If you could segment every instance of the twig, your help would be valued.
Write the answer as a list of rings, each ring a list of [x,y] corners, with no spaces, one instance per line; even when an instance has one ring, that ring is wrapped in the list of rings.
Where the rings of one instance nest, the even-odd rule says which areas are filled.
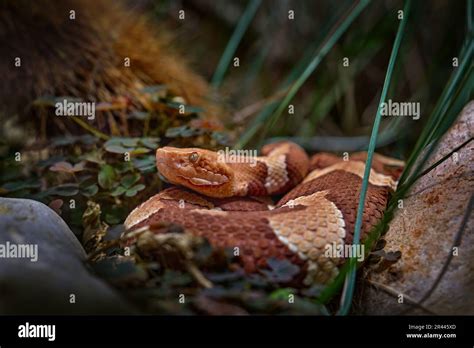
[[[430,314],[436,315],[436,313],[422,305],[414,299],[407,295],[402,293],[391,287],[384,284],[380,283],[367,279],[364,280],[374,287],[375,287],[396,298],[400,295],[402,295],[404,300],[404,305],[406,303],[414,307],[416,307]]]
[[[187,262],[186,264],[186,268],[187,270],[194,278],[200,285],[206,288],[212,288],[213,286],[212,282],[210,282],[194,264]]]
[[[101,132],[93,127],[89,125],[85,122],[77,117],[72,117],[72,119],[82,127],[93,134],[99,138],[103,140],[109,140],[110,138],[109,136]]]
[[[416,176],[413,180],[413,182],[415,182],[421,177],[425,175],[435,168],[436,167],[443,162],[453,154],[465,146],[473,140],[474,140],[474,137],[472,137],[467,140],[455,148],[436,162],[426,169]]]
[[[246,120],[248,117],[257,112],[261,109],[267,104],[278,100],[282,98],[287,92],[289,88],[287,88],[276,92],[276,93],[266,98],[260,100],[245,107],[234,114],[234,119],[236,123],[240,123]]]

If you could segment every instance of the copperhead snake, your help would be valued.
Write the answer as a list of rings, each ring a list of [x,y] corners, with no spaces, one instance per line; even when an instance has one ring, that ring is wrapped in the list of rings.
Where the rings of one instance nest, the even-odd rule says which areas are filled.
[[[352,243],[353,234],[361,184],[365,167],[366,153],[351,154],[348,161],[328,153],[319,153],[310,158],[301,147],[288,141],[263,146],[260,157],[256,157],[252,163],[246,163],[220,160],[218,153],[204,149],[167,147],[159,148],[156,153],[156,164],[161,175],[171,183],[177,185],[162,191],[141,204],[130,213],[125,222],[126,229],[133,229],[161,222],[177,223],[193,234],[205,237],[216,248],[239,248],[239,262],[247,272],[254,272],[267,265],[268,258],[287,259],[301,268],[300,280],[306,285],[316,283],[324,284],[334,279],[346,258],[328,256],[325,252],[328,246],[342,246]],[[369,232],[382,218],[389,196],[395,188],[404,163],[399,160],[375,154],[373,159],[363,217],[361,240],[365,238]],[[284,195],[273,207],[270,203],[269,196]]]

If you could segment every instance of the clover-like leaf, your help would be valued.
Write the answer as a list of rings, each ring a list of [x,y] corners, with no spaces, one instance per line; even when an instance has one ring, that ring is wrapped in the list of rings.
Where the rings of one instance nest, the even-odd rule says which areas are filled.
[[[126,191],[125,196],[130,197],[135,196],[137,193],[145,188],[145,185],[141,184],[137,184],[139,185],[136,185]]]
[[[95,163],[101,165],[105,164],[105,162],[103,158],[102,159],[103,152],[100,150],[96,150],[86,153],[79,157],[81,159],[87,162],[90,162]]]
[[[26,189],[33,189],[38,188],[40,187],[40,183],[36,181],[32,180],[21,180],[17,181],[5,183],[2,187],[2,189],[11,192]]]
[[[69,135],[61,136],[52,138],[51,143],[52,146],[56,147],[72,145],[79,143],[86,145],[91,145],[97,143],[98,140],[99,139],[89,134],[84,134],[86,135],[77,135],[79,136]]]
[[[202,130],[186,126],[182,126],[180,127],[176,127],[168,128],[165,134],[166,137],[171,138],[182,137],[184,138],[198,135],[202,133]]]
[[[127,188],[131,188],[139,179],[140,181],[140,175],[137,173],[133,173],[135,174],[129,174],[123,177],[120,182],[123,187],[129,189]]]
[[[53,187],[45,191],[44,192],[45,195],[49,195],[68,196],[73,196],[79,193],[79,188],[77,184],[64,184],[54,187]]]
[[[285,259],[281,260],[280,259],[270,258],[267,262],[270,269],[268,270],[264,269],[260,271],[268,280],[279,283],[283,283],[290,282],[293,278],[295,276],[299,273],[299,267],[296,265]]]
[[[115,197],[115,196],[119,196],[126,192],[128,190],[125,187],[121,186],[117,186],[111,193],[111,195]]]
[[[107,152],[118,153],[122,154],[128,152],[130,152],[136,145],[137,147],[137,142],[136,138],[135,138],[114,137],[105,142],[104,147]]]
[[[155,162],[156,162],[155,157],[154,155],[149,155],[149,156],[142,158],[136,158],[132,159],[132,163],[134,167],[143,173],[147,173],[151,172],[156,171]]]
[[[153,138],[150,137],[146,138],[142,138],[140,139],[140,143],[144,146],[153,150],[157,149],[159,145],[159,138]]]
[[[109,189],[113,187],[116,182],[116,175],[115,171],[113,167],[109,165],[104,165],[101,169],[98,175],[98,182],[101,187],[105,189]]]
[[[66,172],[73,172],[73,165],[67,162],[58,162],[51,166],[50,169],[51,171]]]
[[[138,146],[139,139],[137,138],[119,138],[122,145],[126,147],[134,147]]]
[[[85,162],[81,162],[74,165],[68,162],[64,161],[60,162],[58,162],[51,166],[50,169],[52,171],[59,172],[63,172],[71,174],[84,170],[85,164]]]
[[[92,185],[87,186],[80,189],[81,193],[82,194],[86,197],[91,197],[98,193],[99,188],[96,184],[92,184]]]
[[[38,161],[36,165],[37,168],[42,169],[43,169],[55,164],[56,163],[61,161],[65,161],[66,159],[64,156],[60,155],[55,155],[53,156],[46,158],[48,159]]]
[[[133,165],[128,161],[122,161],[118,163],[116,163],[114,164],[114,168],[116,173],[121,174],[127,173],[128,172],[133,171]]]
[[[132,155],[139,155],[148,153],[152,150],[151,149],[143,147],[136,147],[138,148],[134,148],[129,151],[128,152]]]
[[[218,142],[218,144],[223,145],[230,145],[231,142],[229,137],[227,133],[221,132],[215,131],[217,132],[212,132],[212,138]]]
[[[126,148],[120,145],[110,145],[106,147],[106,151],[113,153],[123,154],[130,151],[130,148]]]
[[[108,213],[106,214],[105,215],[105,220],[108,224],[113,225],[119,224],[121,221],[121,219],[117,216],[113,214]]]

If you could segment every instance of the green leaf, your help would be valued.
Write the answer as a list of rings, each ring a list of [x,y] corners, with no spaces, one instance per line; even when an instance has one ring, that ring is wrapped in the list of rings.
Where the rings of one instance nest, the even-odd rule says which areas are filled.
[[[165,134],[165,136],[169,138],[184,137],[184,138],[198,135],[202,133],[202,130],[197,129],[186,126],[180,126],[182,127],[178,127],[168,128]]]
[[[93,184],[91,185],[80,189],[81,193],[82,194],[86,197],[91,197],[98,193],[99,187],[95,184]]]
[[[94,150],[90,152],[88,152],[78,157],[82,160],[89,162],[95,163],[100,165],[105,164],[105,162],[102,157],[103,153],[102,150]]]
[[[89,175],[80,175],[82,176],[78,177],[79,185],[81,188],[84,188],[93,184],[96,183],[96,179],[95,176]]]
[[[142,138],[140,139],[140,143],[146,147],[151,149],[154,150],[158,148],[159,146],[159,138],[153,138],[149,137],[147,138]]]
[[[151,155],[143,158],[136,158],[132,159],[132,163],[134,167],[143,173],[155,172],[156,171],[155,162],[155,155]]]
[[[123,154],[130,151],[130,149],[128,148],[126,148],[120,145],[110,145],[106,147],[106,151],[113,153]]]
[[[111,193],[111,195],[115,197],[115,196],[119,196],[126,192],[126,188],[122,186],[119,186],[115,188]]]
[[[95,137],[89,134],[85,134],[85,135],[76,136],[70,135],[58,137],[55,137],[51,139],[51,145],[54,146],[62,146],[73,145],[77,143],[81,143],[85,145],[91,145],[97,143],[98,139]]]
[[[105,216],[105,220],[108,224],[113,225],[119,224],[121,222],[120,218],[112,214],[108,213]]]
[[[109,165],[104,165],[101,169],[98,175],[98,182],[101,187],[105,189],[111,189],[114,185],[116,182],[117,177],[115,171],[113,167]]]
[[[152,150],[151,149],[142,147],[136,147],[138,148],[130,149],[128,152],[132,155],[139,155],[148,153]]]
[[[38,161],[36,165],[37,167],[38,168],[42,169],[50,166],[56,163],[61,161],[65,161],[67,159],[63,156],[57,155],[56,156],[52,156],[47,158],[48,159]]]
[[[73,196],[79,193],[79,188],[77,184],[64,184],[54,187],[53,187],[45,191],[46,195],[71,196]]]
[[[20,180],[22,181],[9,182],[4,184],[2,187],[4,189],[11,192],[20,190],[25,189],[30,189],[38,188],[40,187],[40,183],[33,180],[27,180],[29,181]]]
[[[126,147],[134,147],[138,146],[138,143],[139,139],[137,138],[121,138],[121,144]]]
[[[120,153],[122,154],[126,152],[131,152],[137,147],[139,142],[139,138],[114,137],[104,143],[104,148],[109,152],[116,153]]]
[[[54,165],[50,167],[50,170],[54,172],[62,172],[72,174],[84,170],[85,164],[86,163],[82,162],[78,163],[73,166],[71,163],[64,161],[62,162],[58,162],[54,164]]]
[[[229,135],[226,133],[217,131],[212,133],[212,139],[216,140],[218,144],[230,146],[231,144]]]
[[[265,269],[261,270],[262,274],[269,280],[273,282],[282,283],[286,283],[291,281],[299,272],[299,267],[296,265],[285,259],[281,260],[280,259],[270,258],[267,262],[269,270]]]
[[[129,174],[125,176],[121,179],[121,185],[126,188],[131,188],[139,179],[140,181],[140,175],[137,173],[133,173],[135,174]]]
[[[116,173],[123,174],[128,172],[133,171],[133,165],[128,161],[125,161],[121,162],[114,164],[114,168]]]
[[[272,292],[269,297],[274,300],[279,300],[288,301],[289,295],[294,295],[295,293],[295,289],[289,288],[281,288]]]
[[[138,184],[127,190],[125,194],[127,197],[131,197],[136,195],[137,193],[145,188],[145,185],[141,184]]]

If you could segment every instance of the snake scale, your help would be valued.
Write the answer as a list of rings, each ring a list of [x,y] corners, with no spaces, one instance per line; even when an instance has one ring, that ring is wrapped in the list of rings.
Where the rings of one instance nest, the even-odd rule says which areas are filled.
[[[268,258],[286,259],[300,266],[300,279],[305,284],[319,283],[324,284],[335,278],[345,258],[326,254],[328,248],[349,245],[352,241],[360,190],[365,167],[366,153],[356,153],[345,159],[328,153],[319,153],[310,158],[300,146],[289,142],[280,142],[264,146],[259,157],[255,157],[253,162],[222,160],[217,152],[195,148],[162,147],[156,151],[156,164],[161,175],[171,183],[177,185],[164,190],[150,198],[132,211],[125,221],[126,228],[133,229],[162,222],[177,223],[193,234],[205,237],[215,248],[239,248],[239,262],[247,273],[266,267]],[[365,238],[369,232],[382,218],[390,194],[396,187],[397,179],[403,168],[403,161],[375,154],[373,159],[363,217],[361,240]],[[282,196],[276,204],[272,205],[269,196]]]

